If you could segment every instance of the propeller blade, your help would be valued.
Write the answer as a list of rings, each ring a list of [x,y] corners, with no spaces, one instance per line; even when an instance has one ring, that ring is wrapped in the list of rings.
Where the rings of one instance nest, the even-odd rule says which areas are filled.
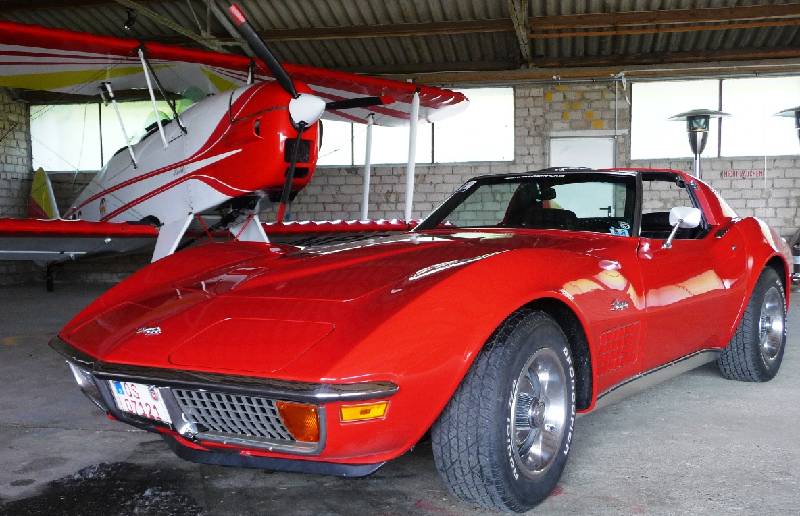
[[[326,103],[325,110],[343,110],[357,108],[363,108],[372,106],[389,104],[394,102],[394,98],[387,96],[372,96],[368,97],[361,97],[330,102]]]
[[[278,211],[276,221],[280,223],[284,222],[289,202],[297,163],[299,156],[299,150],[301,145],[303,129],[299,130],[292,149],[290,165],[285,176],[285,182],[283,187]]]
[[[265,63],[279,84],[290,94],[292,98],[297,98],[298,94],[291,78],[269,49],[265,43],[249,23],[240,7],[236,3],[231,3],[228,10],[235,27],[251,48],[254,54]]]

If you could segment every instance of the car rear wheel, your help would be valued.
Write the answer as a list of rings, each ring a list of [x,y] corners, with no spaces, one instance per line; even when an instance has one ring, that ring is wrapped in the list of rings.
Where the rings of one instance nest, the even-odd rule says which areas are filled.
[[[776,375],[782,362],[786,338],[786,308],[784,287],[775,269],[767,268],[759,278],[734,336],[718,359],[718,364],[723,376],[729,379],[754,382],[768,381]]]
[[[464,380],[432,429],[432,439],[435,463],[440,474],[449,489],[459,498],[488,508],[521,512],[528,510],[544,499],[556,486],[567,460],[575,421],[575,381],[569,344],[562,330],[553,318],[543,312],[526,310],[511,316],[493,336],[478,356]]]

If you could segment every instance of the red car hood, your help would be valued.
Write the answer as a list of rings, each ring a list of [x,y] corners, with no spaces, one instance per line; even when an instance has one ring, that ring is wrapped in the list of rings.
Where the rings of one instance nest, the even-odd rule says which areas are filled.
[[[372,322],[376,311],[394,312],[412,296],[384,296],[395,290],[424,289],[457,270],[519,246],[573,247],[577,244],[554,231],[522,236],[507,232],[438,232],[424,235],[409,234],[303,250],[273,246],[265,254],[263,246],[254,253],[252,245],[233,243],[204,246],[175,254],[140,271],[104,295],[66,326],[60,336],[85,352],[103,361],[148,366],[259,375],[274,373],[326,337],[344,330],[354,335],[366,312]],[[177,265],[193,264],[195,256],[204,262],[203,269],[175,281]],[[147,286],[136,289],[137,279],[147,279]]]

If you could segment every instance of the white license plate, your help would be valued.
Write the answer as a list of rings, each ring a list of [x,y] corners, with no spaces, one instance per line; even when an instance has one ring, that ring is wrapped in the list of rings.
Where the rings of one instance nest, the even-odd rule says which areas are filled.
[[[158,387],[138,383],[114,381],[108,381],[117,406],[121,411],[139,416],[145,418],[169,424],[172,422],[160,391]]]

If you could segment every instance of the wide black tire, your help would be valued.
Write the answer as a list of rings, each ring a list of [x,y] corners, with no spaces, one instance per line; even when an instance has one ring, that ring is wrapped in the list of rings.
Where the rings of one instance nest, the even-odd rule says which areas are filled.
[[[785,294],[783,284],[777,272],[771,268],[766,268],[759,278],[735,334],[716,362],[723,376],[728,379],[752,382],[764,382],[770,380],[778,373],[784,353],[786,338],[786,317]],[[776,299],[780,297],[780,326],[775,325],[776,344],[768,351],[761,345],[765,324],[762,320],[766,298]],[[773,323],[766,325],[771,329]]]
[[[556,486],[567,460],[575,422],[575,375],[568,340],[555,320],[542,311],[521,310],[510,317],[495,333],[476,358],[475,362],[432,429],[432,443],[436,467],[449,490],[460,499],[492,509],[521,512],[528,510],[543,500]],[[519,402],[512,404],[518,398],[525,372],[530,370],[538,356],[546,359],[563,373],[563,389],[558,389],[552,405],[563,403],[564,409],[559,427],[560,437],[553,430],[550,447],[554,450],[542,471],[528,474],[512,438],[512,411],[518,410]],[[544,389],[540,396],[551,406]],[[546,414],[545,406],[545,401],[541,401],[542,412]],[[537,424],[546,427],[542,418]]]

